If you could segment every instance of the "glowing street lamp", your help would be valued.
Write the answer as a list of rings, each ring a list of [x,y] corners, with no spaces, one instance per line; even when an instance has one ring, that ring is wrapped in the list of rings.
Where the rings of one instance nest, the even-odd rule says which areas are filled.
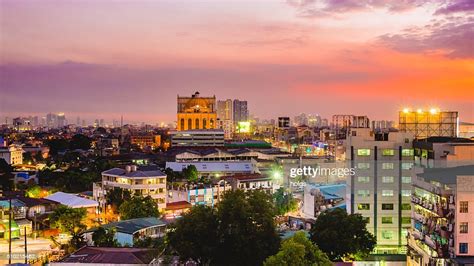
[[[423,111],[422,109],[418,109],[417,112],[418,113],[420,114],[424,112]]]
[[[405,114],[410,112],[410,109],[408,108],[404,108],[403,110],[403,114],[404,112]]]
[[[438,113],[438,109],[436,108],[431,108],[430,111],[431,115],[432,113],[433,115]]]

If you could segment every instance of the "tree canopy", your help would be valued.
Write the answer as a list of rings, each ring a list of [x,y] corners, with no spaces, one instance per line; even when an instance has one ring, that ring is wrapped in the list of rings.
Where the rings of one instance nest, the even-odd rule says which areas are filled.
[[[300,231],[295,233],[295,235],[283,241],[282,242],[280,249],[278,253],[267,258],[264,263],[264,266],[305,266],[309,265],[320,266],[331,266],[332,264],[327,255],[323,252],[315,245],[308,239],[304,232]]]
[[[217,216],[214,210],[207,206],[199,205],[193,207],[188,213],[184,214],[182,218],[177,221],[168,235],[169,243],[172,249],[176,251],[180,256],[181,260],[186,261],[190,259],[202,265],[207,265],[212,262],[216,254],[218,243],[219,243],[217,231],[219,223]]]
[[[92,239],[93,241],[95,246],[100,247],[116,247],[120,246],[118,242],[115,238],[115,234],[116,230],[115,228],[106,229],[102,227],[100,227],[95,231],[94,231],[92,235]]]
[[[193,165],[188,165],[188,166],[184,168],[182,172],[184,177],[189,181],[192,182],[197,182],[199,178],[197,168]]]
[[[366,228],[367,221],[359,214],[347,214],[346,210],[338,209],[333,209],[335,210],[325,211],[320,215],[312,227],[310,232],[311,240],[323,251],[328,255],[331,260],[341,260],[346,257],[361,256],[367,256],[373,249],[376,243],[376,239]]]
[[[119,209],[123,202],[130,200],[132,197],[131,193],[129,190],[125,190],[121,188],[114,187],[113,189],[108,191],[106,195],[106,200],[108,205],[111,205],[114,210],[119,210]]]
[[[287,192],[284,187],[280,187],[273,195],[275,202],[275,206],[277,210],[277,214],[279,215],[283,215],[287,213],[292,211],[296,211],[298,207],[298,204],[296,200],[291,193]]]
[[[150,196],[145,197],[139,196],[135,196],[128,200],[122,203],[119,208],[119,213],[122,220],[147,217],[157,217],[160,215],[157,204]]]
[[[83,223],[83,221],[86,216],[86,210],[83,208],[71,208],[67,206],[59,205],[49,217],[52,228],[58,228],[61,232],[70,234],[72,237],[70,243],[72,247],[77,248],[82,244],[82,239],[80,236],[81,232],[87,227]]]

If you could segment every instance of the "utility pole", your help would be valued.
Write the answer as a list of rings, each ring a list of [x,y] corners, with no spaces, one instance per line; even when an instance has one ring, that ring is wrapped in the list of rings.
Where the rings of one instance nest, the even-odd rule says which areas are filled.
[[[12,251],[11,246],[12,231],[11,226],[12,228],[12,201],[10,197],[9,202],[9,260],[9,264],[11,264]]]
[[[25,264],[28,264],[28,260],[27,247],[27,229],[25,225],[24,230],[24,241],[25,251],[24,249],[25,253]]]

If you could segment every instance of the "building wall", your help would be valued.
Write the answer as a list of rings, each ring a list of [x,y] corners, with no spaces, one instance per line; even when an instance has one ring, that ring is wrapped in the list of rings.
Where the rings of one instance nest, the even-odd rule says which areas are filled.
[[[457,176],[457,183],[456,208],[456,224],[455,244],[456,256],[474,256],[474,173],[470,176]],[[460,213],[460,201],[468,201],[468,213]],[[459,249],[460,243],[468,243],[468,254],[461,254]],[[460,233],[460,223],[468,223],[468,233]]]

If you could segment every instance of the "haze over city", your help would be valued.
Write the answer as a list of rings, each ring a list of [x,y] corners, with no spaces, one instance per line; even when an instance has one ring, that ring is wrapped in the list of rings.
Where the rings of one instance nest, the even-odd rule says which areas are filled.
[[[177,94],[187,96],[199,90],[203,95],[216,95],[217,99],[237,98],[247,100],[252,114],[262,118],[274,118],[280,115],[295,115],[302,112],[319,114],[325,117],[335,114],[356,112],[374,119],[396,119],[397,112],[405,106],[459,111],[461,121],[474,121],[473,38],[474,18],[472,1],[454,1],[441,3],[437,1],[319,1],[304,0],[272,1],[121,1],[112,3],[105,1],[3,1],[0,10],[0,62],[0,116],[43,115],[49,112],[64,112],[72,120],[78,116],[90,120],[98,117],[111,120],[124,115],[129,121],[170,122],[175,120]]]

